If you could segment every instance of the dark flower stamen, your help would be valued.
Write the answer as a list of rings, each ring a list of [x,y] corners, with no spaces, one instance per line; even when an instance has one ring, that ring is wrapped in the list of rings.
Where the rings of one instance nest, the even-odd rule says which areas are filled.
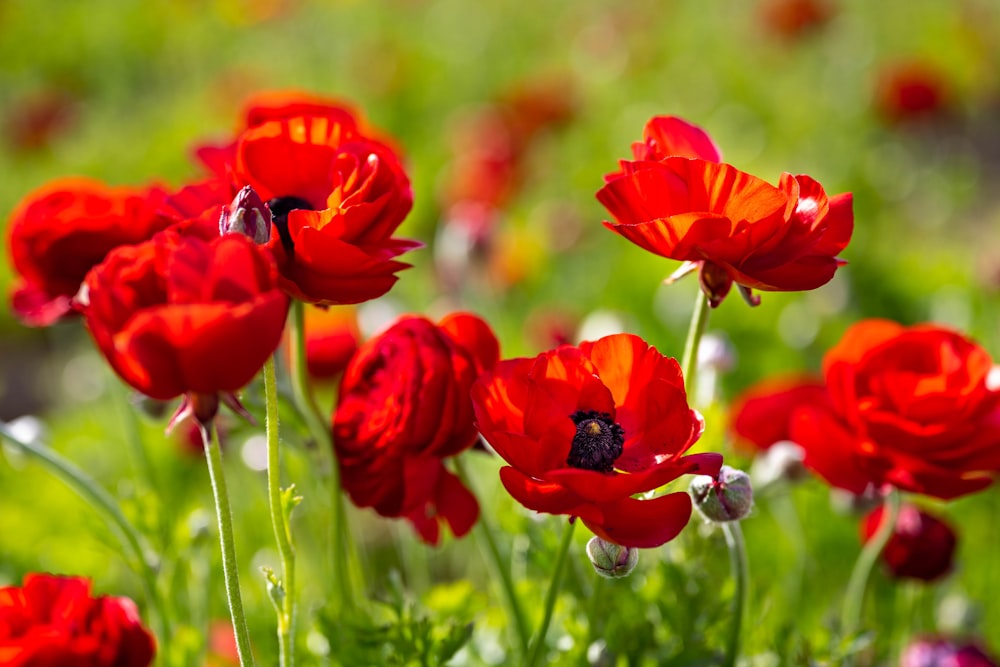
[[[286,196],[284,197],[276,197],[268,201],[267,204],[271,212],[273,225],[277,228],[283,246],[287,252],[292,253],[294,249],[294,244],[288,229],[287,222],[287,217],[290,212],[294,210],[315,210],[311,204],[303,199],[293,196]]]
[[[611,414],[595,411],[578,411],[569,416],[577,426],[567,461],[568,466],[607,473],[613,472],[615,460],[623,453],[624,429],[612,419]]]

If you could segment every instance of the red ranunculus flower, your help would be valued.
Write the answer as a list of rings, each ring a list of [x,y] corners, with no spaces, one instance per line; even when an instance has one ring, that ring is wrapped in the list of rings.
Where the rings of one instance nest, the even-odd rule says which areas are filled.
[[[499,356],[498,342],[487,324],[476,316],[462,313],[449,316],[437,326],[423,317],[406,317],[361,347],[344,372],[333,423],[335,445],[342,472],[343,485],[356,506],[373,508],[383,516],[408,518],[426,543],[438,544],[441,520],[446,521],[456,536],[465,535],[477,521],[479,509],[475,497],[442,465],[442,460],[472,446],[477,438],[469,392],[477,375],[494,366]]]
[[[596,195],[617,221],[604,223],[608,228],[654,254],[686,262],[675,278],[698,267],[702,288],[713,307],[719,305],[735,281],[752,304],[758,302],[750,290],[791,291],[814,289],[829,281],[843,261],[835,256],[847,246],[853,229],[852,197],[849,192],[829,198],[820,184],[806,175],[783,174],[777,187],[718,161],[718,150],[702,130],[678,120],[655,119],[646,129],[646,142],[635,147],[639,161],[622,161],[620,171],[606,176],[607,183]]]
[[[896,578],[913,579],[931,582],[940,578],[952,570],[954,554],[958,537],[948,523],[911,504],[906,503],[901,506],[891,538],[881,553],[880,558],[889,573]],[[861,537],[863,542],[870,540],[877,530],[884,514],[884,507],[880,506],[867,515],[861,526]]]
[[[10,667],[148,667],[152,662],[155,651],[155,639],[142,624],[135,603],[130,599],[91,595],[89,580],[78,577],[62,577],[43,574],[27,574],[21,587],[11,586],[0,588],[0,664]]]
[[[73,299],[88,271],[101,262],[113,248],[146,240],[175,221],[159,212],[167,192],[155,187],[149,188],[109,187],[97,181],[83,178],[62,178],[36,189],[22,200],[11,216],[8,247],[13,267],[21,277],[12,294],[12,311],[25,323],[34,326],[46,326],[73,312]]]
[[[960,640],[943,637],[928,636],[918,638],[910,643],[904,650],[900,658],[900,667],[997,667],[997,662],[987,654],[979,644],[970,640]]]
[[[472,393],[478,427],[487,441],[509,465],[500,470],[501,481],[509,493],[524,506],[535,511],[579,517],[597,536],[626,547],[654,547],[671,540],[688,523],[692,508],[687,492],[670,493],[648,501],[631,497],[660,487],[686,473],[717,475],[723,458],[714,452],[683,456],[701,435],[705,422],[688,404],[679,365],[634,335],[616,334],[575,347],[564,345],[536,357],[505,360],[475,383]]]
[[[333,378],[343,371],[357,350],[361,336],[358,327],[356,314],[353,308],[343,307],[338,309],[310,308],[305,311],[305,350],[307,369],[310,377],[320,380]]]
[[[987,380],[993,364],[986,351],[958,332],[928,324],[906,328],[893,322],[878,319],[860,322],[847,331],[840,343],[829,351],[824,360],[824,375],[830,402],[827,406],[813,404],[798,408],[792,418],[791,439],[806,450],[805,464],[833,485],[860,494],[869,486],[893,485],[901,489],[947,499],[984,489],[994,481],[1000,468],[1000,391]]]
[[[750,443],[758,450],[766,450],[776,443],[790,440],[791,416],[796,408],[813,403],[828,404],[826,388],[821,380],[803,376],[788,376],[767,379],[748,388],[733,401],[730,409],[729,428],[739,441]]]
[[[245,236],[230,233],[210,241],[168,230],[147,243],[119,248],[86,276],[89,302],[85,309],[86,323],[98,346],[118,374],[140,392],[157,399],[169,399],[185,393],[194,402],[203,400],[209,414],[194,413],[203,422],[215,415],[212,402],[219,391],[227,401],[255,375],[280,342],[289,301],[277,284],[277,271],[269,254]]]

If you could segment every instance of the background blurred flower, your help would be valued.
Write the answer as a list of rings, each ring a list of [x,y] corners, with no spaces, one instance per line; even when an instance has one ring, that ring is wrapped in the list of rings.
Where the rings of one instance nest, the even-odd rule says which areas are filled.
[[[320,380],[333,378],[344,370],[358,348],[361,336],[358,326],[356,312],[352,307],[342,307],[320,308],[306,308],[305,315],[305,346],[307,369],[310,377]]]
[[[45,574],[27,574],[21,587],[11,586],[0,588],[0,664],[18,667],[149,667],[156,651],[154,638],[142,624],[134,601],[123,597],[91,596],[89,580],[81,577],[62,577]]]
[[[749,444],[758,450],[766,450],[776,443],[790,440],[791,417],[795,409],[804,405],[829,403],[825,385],[819,379],[803,375],[770,377],[747,388],[732,401],[729,410],[729,429],[737,444]]]
[[[892,577],[931,582],[944,576],[952,571],[954,554],[957,544],[957,535],[948,523],[911,504],[905,503],[901,506],[891,537],[879,557]],[[878,529],[884,512],[884,506],[880,506],[866,516],[861,525],[861,537],[863,542],[868,542]]]
[[[345,370],[333,419],[334,446],[341,466],[343,486],[358,507],[372,507],[384,517],[406,517],[426,543],[438,544],[441,521],[446,522],[457,537],[467,534],[479,516],[478,501],[443,464],[443,459],[469,448],[478,440],[468,391],[480,373],[493,367],[499,357],[498,343],[487,323],[472,314],[458,313],[448,316],[437,325],[422,317],[404,317],[386,331],[363,344]]]
[[[854,324],[824,358],[824,375],[830,402],[827,406],[814,403],[794,411],[790,438],[806,450],[806,465],[835,486],[860,494],[870,485],[892,484],[897,488],[947,499],[980,490],[992,484],[1000,467],[1000,392],[986,382],[993,364],[986,350],[956,331],[928,324],[908,328],[886,320],[873,319]]]
[[[12,294],[12,310],[24,323],[35,326],[47,326],[73,311],[72,301],[88,271],[102,261],[111,250],[119,246],[144,241],[176,221],[160,212],[167,192],[158,188],[111,187],[94,180],[82,178],[61,178],[50,182],[25,196],[11,215],[8,231],[8,252],[15,270],[21,277]]]
[[[875,110],[884,121],[891,123],[909,122],[929,119],[939,115],[949,108],[949,85],[941,71],[925,61],[912,60],[886,64],[878,72],[873,102]]]
[[[137,390],[156,399],[168,399],[187,393],[189,400],[223,393],[224,399],[251,381],[281,340],[289,298],[277,288],[277,273],[270,255],[243,235],[231,234],[208,241],[168,231],[145,243],[117,249],[86,277],[89,302],[85,309],[86,323],[97,345],[117,373]],[[202,423],[215,414],[208,398],[208,414],[195,413]]]
[[[828,22],[834,13],[832,6],[825,0],[765,0],[760,7],[760,15],[764,25],[771,33],[789,40],[803,37],[808,34],[814,32]]]
[[[504,360],[477,382],[471,391],[478,426],[484,438],[509,465],[500,470],[501,481],[509,493],[524,506],[535,511],[579,517],[598,537],[627,547],[656,547],[670,540],[688,523],[693,505],[686,492],[670,493],[648,501],[631,497],[660,487],[686,473],[718,474],[722,456],[710,453],[682,456],[699,438],[705,425],[700,415],[688,406],[679,364],[632,334],[617,334],[575,347],[564,345],[533,358]]]
[[[905,648],[900,658],[900,667],[996,667],[997,663],[990,657],[978,643],[968,640],[961,640],[930,636],[916,639]]]

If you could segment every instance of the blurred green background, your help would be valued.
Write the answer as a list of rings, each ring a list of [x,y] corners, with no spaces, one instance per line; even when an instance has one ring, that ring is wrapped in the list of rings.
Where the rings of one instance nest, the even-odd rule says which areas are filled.
[[[605,213],[593,195],[655,114],[677,114],[709,130],[729,163],[775,183],[782,171],[810,174],[832,193],[854,192],[856,230],[834,281],[805,295],[764,293],[761,307],[750,309],[734,293],[712,316],[709,329],[725,332],[737,357],[734,367],[721,378],[715,406],[709,406],[704,448],[727,451],[724,404],[749,383],[779,371],[818,368],[823,353],[854,320],[882,316],[906,323],[933,320],[964,330],[1000,356],[1000,6],[992,0],[828,0],[826,19],[798,31],[781,22],[777,1],[533,0],[380,0],[343,2],[295,0],[0,0],[0,221],[28,191],[60,175],[87,175],[115,184],[186,183],[199,175],[189,150],[201,141],[224,139],[236,126],[243,99],[259,90],[297,88],[349,100],[402,147],[414,185],[416,206],[400,233],[426,242],[385,302],[393,310],[438,313],[460,305],[484,315],[496,329],[506,356],[536,353],[549,344],[543,332],[555,327],[575,331],[601,313],[679,357],[697,285],[693,277],[667,288],[660,283],[677,264],[651,256],[602,228]],[[97,358],[78,321],[34,331],[17,324],[5,305],[0,311],[0,419],[39,414],[53,446],[103,481],[175,560],[168,569],[178,614],[191,620],[187,641],[197,653],[202,618],[225,616],[214,537],[202,534],[210,499],[203,463],[161,435],[163,423],[122,409],[126,393]],[[802,592],[795,592],[796,541],[767,498],[745,526],[754,576],[749,648],[763,664],[804,664],[828,650],[828,625],[858,548],[856,518],[831,512],[825,488],[815,481],[793,491],[807,546]],[[636,664],[689,664],[724,631],[729,582],[722,543],[692,525],[676,544],[644,554],[645,573],[624,583],[603,583],[606,642],[620,656],[629,637],[638,643]],[[489,137],[470,136],[468,118],[526,89],[559,108],[559,119],[533,135],[518,163],[516,189],[504,203],[488,254],[464,289],[445,298],[434,264],[435,244],[457,158]],[[0,472],[0,581],[18,581],[25,571],[46,570],[93,575],[101,592],[140,593],[105,526],[77,498],[31,463],[10,455]],[[1000,636],[999,494],[993,489],[942,508],[962,532],[957,573],[926,591],[877,579],[874,617],[893,641],[880,645],[878,657],[887,661],[907,635],[936,628],[938,611],[969,605],[970,629],[987,638]],[[402,527],[355,512],[377,591],[386,589],[385,572],[394,564],[410,583],[439,582],[422,603],[478,625],[473,646],[459,657],[470,662],[503,662],[495,642],[503,621],[471,539],[425,553]],[[272,654],[271,613],[256,567],[274,561],[262,474],[241,463],[252,428],[233,425],[230,455],[246,599],[263,665]],[[510,532],[525,571],[526,591],[537,590],[558,519],[535,522],[495,488],[495,461],[475,460],[486,510]],[[292,421],[286,463],[307,496],[296,525],[301,552],[318,551],[323,504]],[[898,118],[885,109],[891,71],[917,67],[939,92],[939,103],[918,118]],[[303,556],[306,607],[320,607],[322,564]],[[566,633],[595,614],[570,594],[557,620]],[[124,443],[135,419],[154,475],[143,477],[140,457]],[[580,549],[576,593],[598,595]],[[558,646],[570,664],[587,656],[578,643]],[[7,258],[0,262],[0,291],[8,292],[13,276]],[[313,629],[308,651],[322,653],[323,642]],[[675,610],[701,604],[686,622]],[[197,598],[212,593],[206,613]]]

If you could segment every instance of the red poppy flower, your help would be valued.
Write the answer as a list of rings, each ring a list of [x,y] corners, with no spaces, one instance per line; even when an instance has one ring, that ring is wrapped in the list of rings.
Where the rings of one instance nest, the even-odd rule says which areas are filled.
[[[723,458],[715,453],[683,455],[702,434],[704,424],[700,415],[688,406],[679,365],[634,335],[617,334],[575,347],[564,345],[536,357],[506,360],[479,379],[471,391],[480,433],[509,465],[500,470],[501,481],[509,493],[525,507],[542,512],[579,517],[598,537],[626,547],[654,547],[671,540],[688,522],[692,508],[687,492],[670,493],[651,500],[640,500],[632,497],[658,488],[686,473],[717,475]]]
[[[796,408],[814,403],[825,404],[829,402],[825,386],[821,380],[803,376],[789,376],[768,379],[755,384],[740,394],[731,404],[729,426],[738,441],[750,443],[757,449],[766,450],[776,443],[790,440],[791,415]]]
[[[487,324],[473,315],[461,313],[446,317],[438,326],[421,317],[407,317],[363,345],[345,370],[333,423],[335,445],[342,472],[343,483],[353,502],[360,507],[372,507],[383,516],[408,518],[425,542],[437,544],[441,521],[447,522],[455,536],[465,535],[475,523],[479,510],[475,497],[443,465],[442,460],[472,446],[477,439],[469,391],[478,374],[493,367],[499,356],[498,342]]]
[[[895,578],[912,579],[930,582],[941,578],[952,570],[954,553],[957,543],[957,536],[949,524],[911,504],[902,504],[893,532],[880,557],[888,572]],[[869,541],[878,529],[884,514],[884,507],[880,506],[870,513],[861,524],[861,537],[863,542]]]
[[[8,247],[13,267],[21,277],[12,294],[12,310],[26,325],[46,326],[73,312],[73,299],[88,271],[103,260],[110,251],[118,246],[145,241],[175,221],[159,211],[167,193],[155,187],[145,189],[107,186],[97,181],[81,178],[66,178],[56,180],[32,192],[23,199],[11,216]]]
[[[997,662],[987,654],[983,648],[976,642],[969,640],[959,640],[936,636],[926,636],[915,639],[904,650],[900,658],[900,667],[997,667]]]
[[[191,401],[205,395],[209,405],[219,391],[225,400],[251,380],[280,342],[289,299],[277,286],[277,271],[269,255],[245,236],[230,233],[210,241],[170,231],[142,244],[118,248],[86,277],[90,303],[85,309],[86,323],[97,344],[116,372],[137,390],[156,399],[169,399],[185,393]],[[209,415],[197,414],[201,422],[214,415],[214,408],[208,407]]]
[[[62,577],[44,574],[27,574],[21,587],[10,586],[0,588],[0,664],[12,667],[149,667],[156,651],[154,638],[142,624],[136,606],[132,600],[122,597],[91,596],[89,580],[78,577]]]
[[[853,326],[824,358],[824,375],[830,402],[826,407],[816,403],[798,408],[792,418],[791,439],[807,450],[805,464],[836,486],[858,494],[870,486],[893,485],[901,489],[948,499],[983,489],[993,482],[1000,468],[1000,392],[988,379],[993,364],[987,352],[960,333],[933,325],[920,325],[907,328],[887,320],[867,320]]]
[[[848,192],[829,199],[821,185],[806,175],[783,174],[777,187],[722,162],[720,151],[705,131],[676,117],[655,117],[646,126],[643,142],[632,145],[636,161],[621,161],[619,171],[605,176],[606,184],[596,196],[617,221],[604,223],[608,228],[654,254],[686,262],[672,279],[698,268],[702,288],[714,308],[722,301],[735,281],[751,304],[759,303],[750,290],[789,291],[813,289],[827,283],[843,261],[834,256],[847,246],[853,229],[852,196]]]

